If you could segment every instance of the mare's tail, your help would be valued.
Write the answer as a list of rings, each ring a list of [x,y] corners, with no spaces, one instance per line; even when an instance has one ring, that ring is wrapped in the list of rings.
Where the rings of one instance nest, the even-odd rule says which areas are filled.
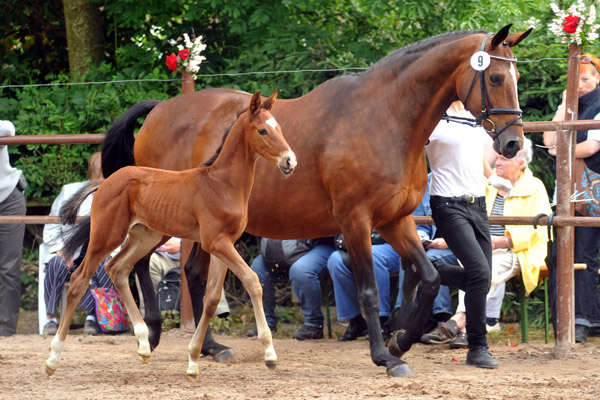
[[[72,258],[80,247],[87,245],[90,235],[91,220],[89,216],[83,218],[75,227],[69,230],[65,234],[66,239],[64,247],[62,250],[63,256],[67,259]],[[78,210],[81,204],[88,196],[96,191],[101,183],[100,179],[92,182],[83,187],[64,203],[59,213],[63,225],[71,225],[75,224]]]
[[[103,177],[107,178],[117,170],[125,166],[131,165],[135,165],[135,161],[133,153],[134,139],[133,131],[138,118],[145,116],[151,112],[161,101],[157,100],[141,101],[133,106],[115,120],[108,130],[104,140],[101,153]]]

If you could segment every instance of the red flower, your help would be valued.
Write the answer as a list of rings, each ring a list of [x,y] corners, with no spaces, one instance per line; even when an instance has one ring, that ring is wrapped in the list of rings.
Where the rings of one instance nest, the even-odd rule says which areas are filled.
[[[183,60],[187,60],[189,57],[190,50],[186,48],[187,49],[182,49],[178,54],[179,59]]]
[[[166,60],[166,65],[168,68],[169,69],[175,72],[177,71],[177,56],[173,53],[169,54],[171,55],[167,55]]]
[[[578,16],[569,15],[565,17],[565,22],[563,28],[564,32],[571,34],[576,32],[577,26],[580,19]]]

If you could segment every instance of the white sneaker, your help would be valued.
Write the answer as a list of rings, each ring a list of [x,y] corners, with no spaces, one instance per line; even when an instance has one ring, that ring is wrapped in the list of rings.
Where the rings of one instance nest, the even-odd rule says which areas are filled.
[[[499,322],[497,322],[497,323],[493,325],[488,325],[486,322],[486,329],[488,333],[491,332],[502,332],[502,329]]]

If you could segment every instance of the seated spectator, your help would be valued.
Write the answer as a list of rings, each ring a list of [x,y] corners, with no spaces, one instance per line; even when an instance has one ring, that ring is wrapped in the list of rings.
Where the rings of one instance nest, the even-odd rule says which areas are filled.
[[[547,249],[547,228],[543,226],[534,227],[529,225],[491,225],[490,229],[493,250],[491,286],[487,296],[488,300],[486,309],[487,325],[488,331],[494,330],[500,316],[502,300],[504,295],[503,284],[518,273],[522,276],[527,294],[538,286],[540,268],[544,265]],[[490,216],[535,216],[541,213],[551,214],[547,192],[542,181],[534,177],[528,165],[532,158],[532,147],[530,139],[526,139],[522,150],[511,160],[498,154],[495,165],[495,175],[492,175],[486,189],[486,208]],[[464,310],[463,296],[459,294],[459,305],[456,313],[449,321],[438,324],[438,329],[449,338],[453,338],[465,331],[466,321]]]
[[[263,289],[263,305],[266,319],[272,333],[277,331],[277,318],[275,314],[275,283],[289,280],[293,290],[300,302],[300,306],[304,315],[304,322],[302,327],[294,332],[292,336],[297,340],[322,339],[324,318],[321,308],[321,289],[320,280],[327,275],[326,263],[331,253],[335,250],[332,238],[324,238],[312,240],[278,240],[262,238],[261,243],[261,253],[252,263],[251,268],[257,274]],[[257,330],[255,326],[248,332],[248,336],[257,336]]]
[[[42,332],[52,335],[56,333],[58,326],[56,314],[65,284],[84,257],[84,251],[73,259],[64,259],[61,253],[65,240],[69,233],[62,225],[52,224],[47,224],[44,228],[43,236],[44,242],[49,248],[49,254],[45,261],[46,269],[44,283],[44,298],[46,306],[47,320]],[[84,326],[84,333],[95,335],[99,333],[99,327],[97,323],[95,312],[95,302],[89,290],[82,299],[80,304],[88,313]],[[65,185],[51,207],[50,215],[57,216],[63,204],[81,188],[90,181],[85,181]],[[104,267],[105,260],[100,265],[92,278],[90,288],[104,287],[109,288],[114,286]],[[88,164],[88,178],[92,180],[103,179],[101,169],[101,160],[100,153],[94,153],[91,157]],[[93,194],[82,203],[78,213],[79,217],[90,215]]]

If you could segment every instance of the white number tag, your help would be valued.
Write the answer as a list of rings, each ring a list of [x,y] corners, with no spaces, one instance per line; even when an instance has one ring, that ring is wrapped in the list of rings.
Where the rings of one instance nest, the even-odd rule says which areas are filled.
[[[488,53],[484,51],[479,51],[472,55],[470,62],[473,69],[477,71],[482,71],[488,68],[490,64],[491,59]]]

